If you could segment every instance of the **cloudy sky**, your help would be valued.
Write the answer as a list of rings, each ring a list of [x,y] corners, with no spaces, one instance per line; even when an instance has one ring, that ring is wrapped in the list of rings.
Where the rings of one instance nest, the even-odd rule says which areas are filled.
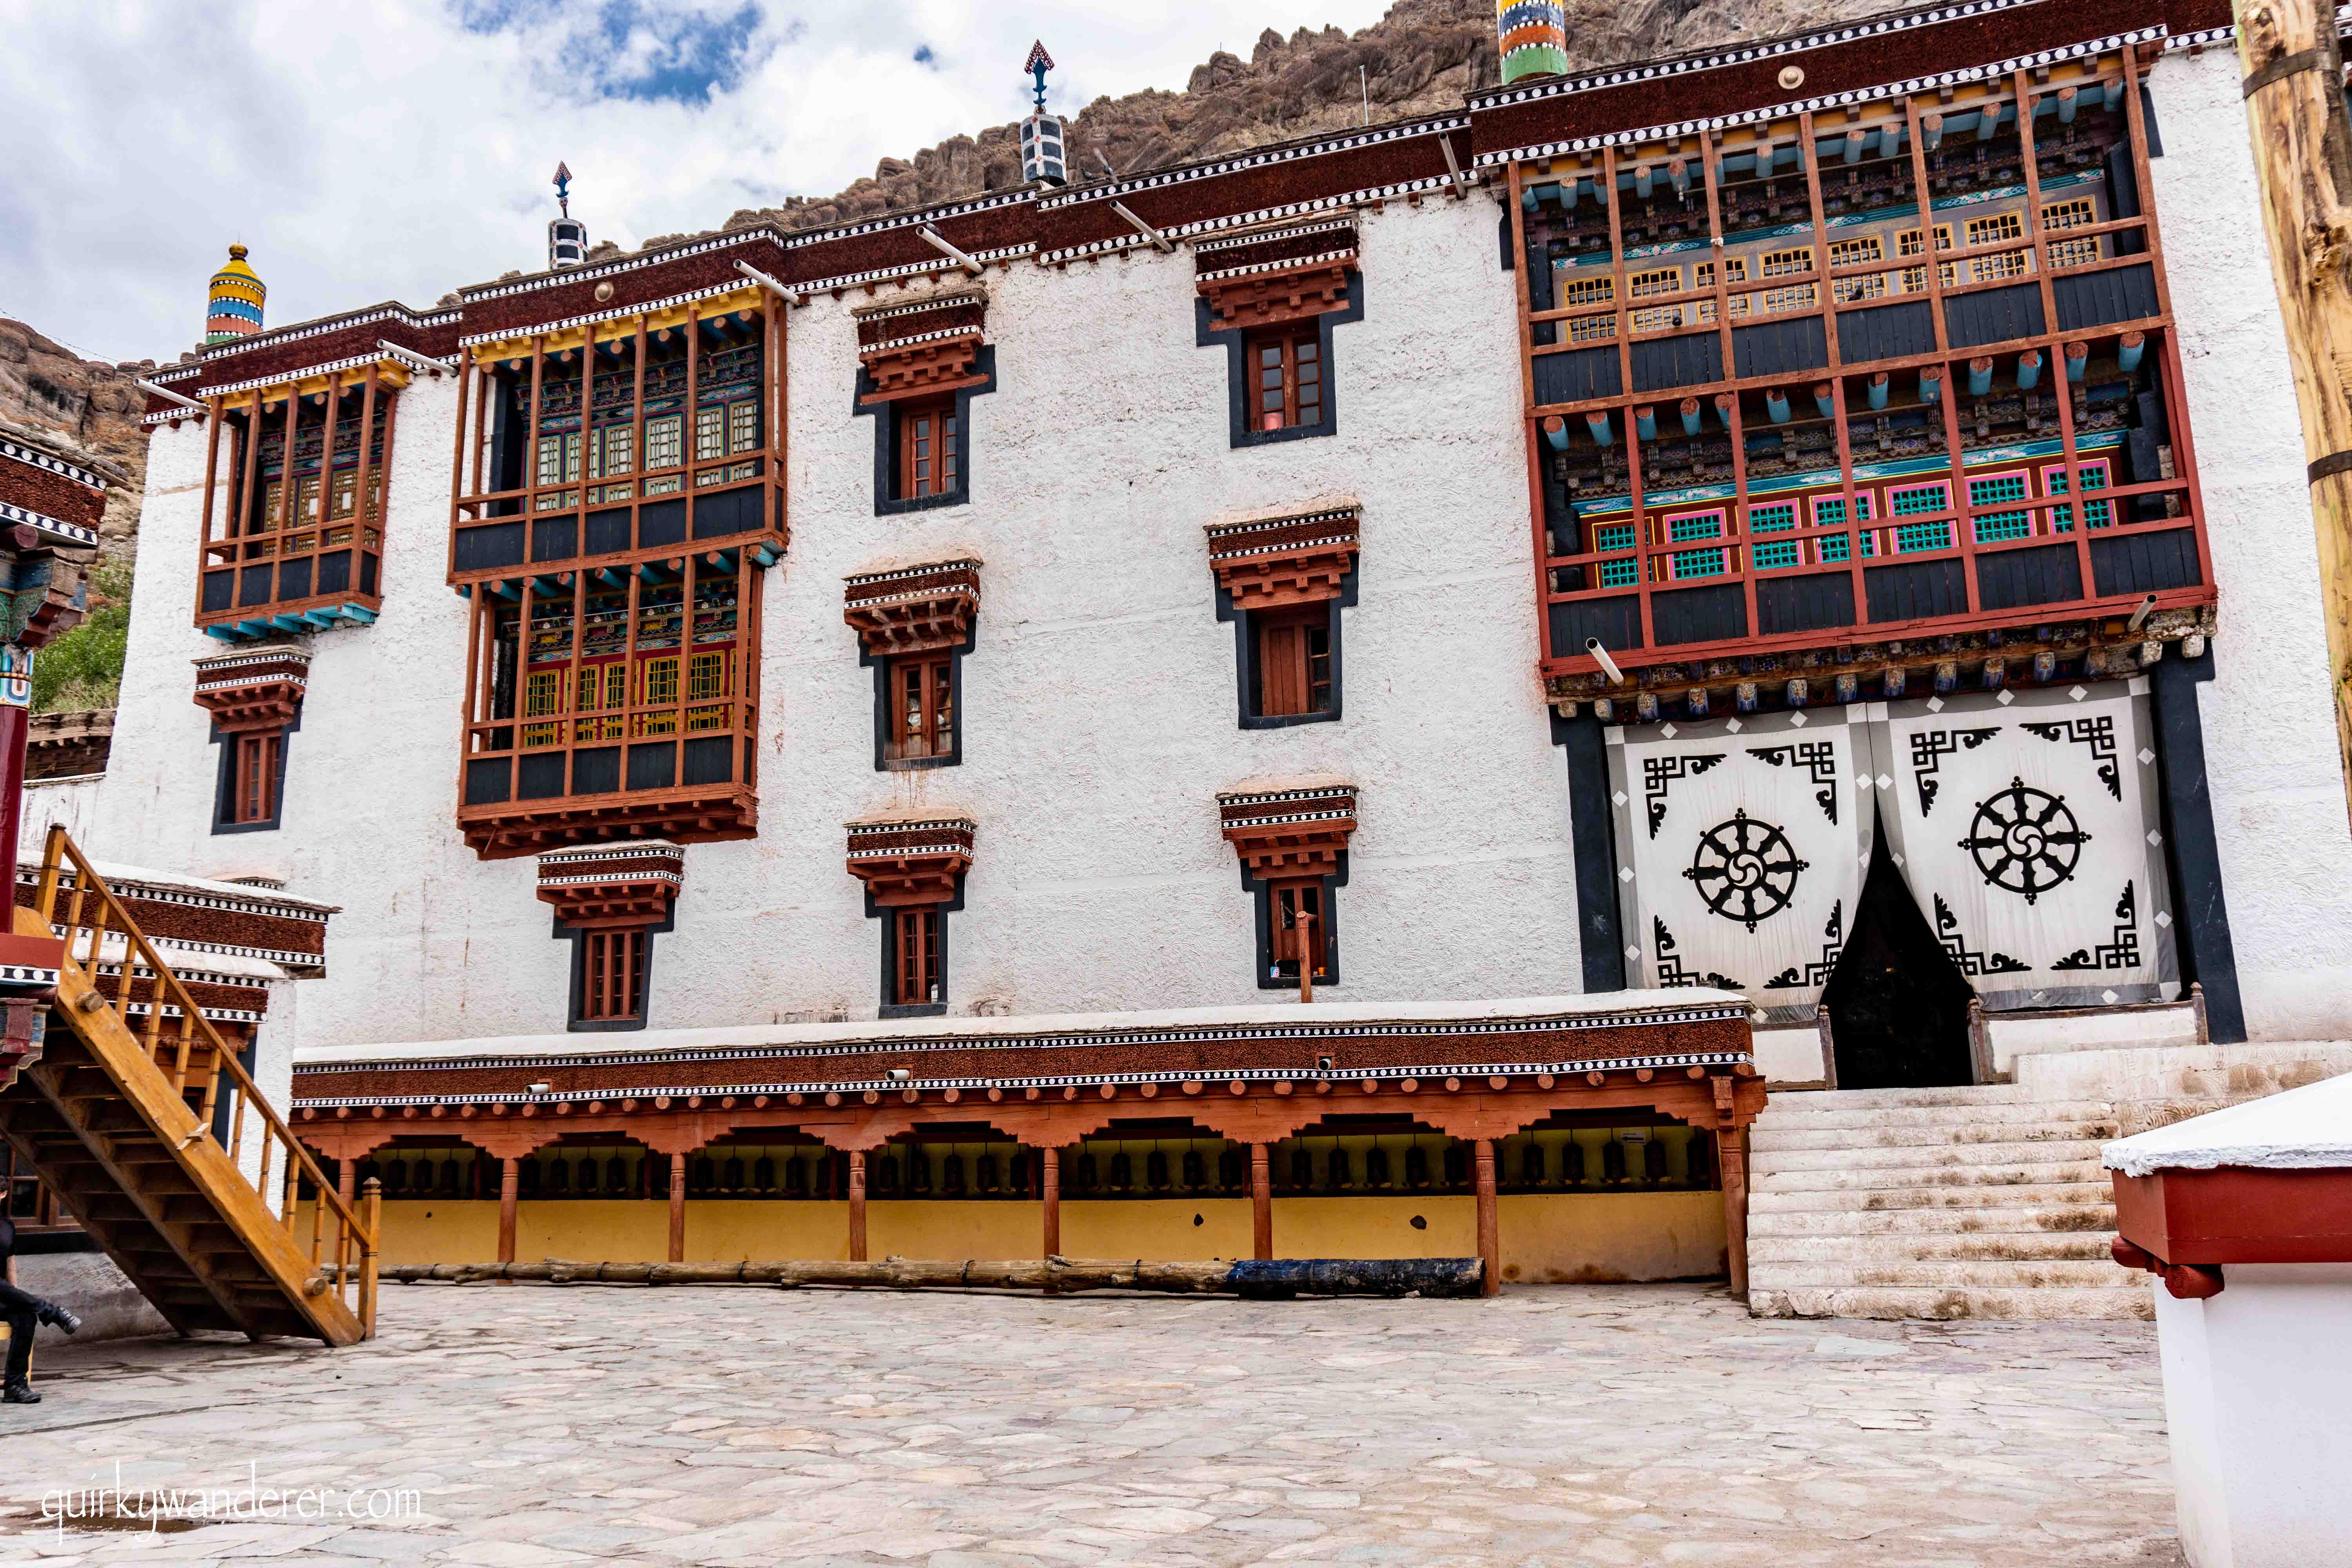
[[[735,209],[836,191],[877,163],[1020,114],[1029,43],[1040,36],[1058,62],[1048,102],[1062,110],[1151,86],[1181,90],[1192,67],[1221,47],[1245,57],[1262,28],[1369,26],[1389,0],[1031,0],[1017,8],[946,0],[0,0],[0,310],[95,358],[171,360],[200,336],[205,281],[233,239],[249,245],[275,325],[392,298],[425,307],[451,288],[541,265],[557,160],[574,171],[573,205],[597,239],[631,245],[655,235],[716,226]]]

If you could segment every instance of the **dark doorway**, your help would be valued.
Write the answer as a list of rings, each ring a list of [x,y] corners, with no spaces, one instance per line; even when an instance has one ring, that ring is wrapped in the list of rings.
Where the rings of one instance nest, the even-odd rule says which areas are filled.
[[[1829,1011],[1839,1089],[1954,1087],[1972,1082],[1967,1015],[1973,990],[1933,933],[1893,861],[1882,824],[1843,954],[1823,992],[1822,1004]]]

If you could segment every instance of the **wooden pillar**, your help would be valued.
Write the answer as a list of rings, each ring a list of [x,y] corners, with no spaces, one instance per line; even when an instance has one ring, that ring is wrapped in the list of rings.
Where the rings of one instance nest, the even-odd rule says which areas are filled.
[[[861,1150],[853,1150],[848,1152],[848,1238],[849,1262],[867,1261],[866,1152]]]
[[[667,1256],[671,1262],[684,1261],[685,1206],[687,1184],[687,1154],[674,1152],[670,1156],[670,1176],[668,1193],[668,1226]]]
[[[1744,1145],[1740,1128],[1727,1123],[1716,1129],[1717,1157],[1723,1198],[1728,1278],[1732,1295],[1744,1300],[1748,1295],[1747,1223],[1747,1184]]]
[[[1484,1265],[1481,1294],[1490,1298],[1499,1293],[1500,1271],[1495,1147],[1492,1140],[1483,1139],[1475,1141],[1475,1155],[1477,1247]]]
[[[2348,136],[2340,59],[2332,10],[2311,0],[2234,0],[2239,46],[2247,87],[2243,94],[2275,288],[2301,415],[2343,774],[2352,785],[2352,384],[2343,368],[2352,363],[2352,282],[2345,266],[2345,236],[2352,227],[2352,164],[2345,157]],[[2135,82],[2126,81],[2126,102],[2136,110]],[[2153,195],[2143,194],[2143,205],[2153,212]]]
[[[509,1157],[500,1160],[499,1240],[499,1262],[515,1261],[517,1244],[517,1213],[520,1180],[520,1159]]]
[[[1254,1258],[1269,1260],[1273,1256],[1269,1148],[1265,1143],[1253,1143],[1250,1147],[1250,1172],[1253,1220]]]
[[[1043,1216],[1042,1232],[1042,1255],[1050,1258],[1061,1252],[1061,1225],[1059,1175],[1059,1151],[1056,1147],[1047,1146],[1040,1150],[1040,1168]]]
[[[347,1156],[339,1162],[338,1192],[347,1208],[354,1206],[356,1202],[356,1172],[357,1159]]]

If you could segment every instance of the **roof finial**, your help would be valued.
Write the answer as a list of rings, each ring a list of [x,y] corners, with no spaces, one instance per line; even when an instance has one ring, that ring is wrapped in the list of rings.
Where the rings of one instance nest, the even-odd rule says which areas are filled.
[[[1034,78],[1035,106],[1038,112],[1044,112],[1045,100],[1045,74],[1055,68],[1055,63],[1040,40],[1034,41],[1024,68]]]
[[[583,265],[587,256],[587,232],[584,221],[572,218],[568,208],[568,188],[572,177],[566,163],[560,162],[551,182],[556,186],[562,215],[548,224],[548,263],[550,269],[563,269]]]
[[[229,260],[210,279],[205,342],[208,344],[226,342],[263,331],[266,288],[247,262],[248,249],[241,243],[232,243],[228,248]]]

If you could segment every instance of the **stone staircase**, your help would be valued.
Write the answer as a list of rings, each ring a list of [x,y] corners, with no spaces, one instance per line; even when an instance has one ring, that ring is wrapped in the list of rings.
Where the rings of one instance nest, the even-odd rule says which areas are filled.
[[[2117,1107],[2112,1101],[2049,1100],[2011,1083],[1967,1088],[1776,1094],[1751,1130],[1748,1253],[1751,1310],[1758,1316],[1904,1319],[2136,1319],[2153,1315],[2147,1280],[2114,1264],[2107,1253],[2116,1226],[2110,1183],[2099,1162],[2100,1144],[2119,1135]]]

